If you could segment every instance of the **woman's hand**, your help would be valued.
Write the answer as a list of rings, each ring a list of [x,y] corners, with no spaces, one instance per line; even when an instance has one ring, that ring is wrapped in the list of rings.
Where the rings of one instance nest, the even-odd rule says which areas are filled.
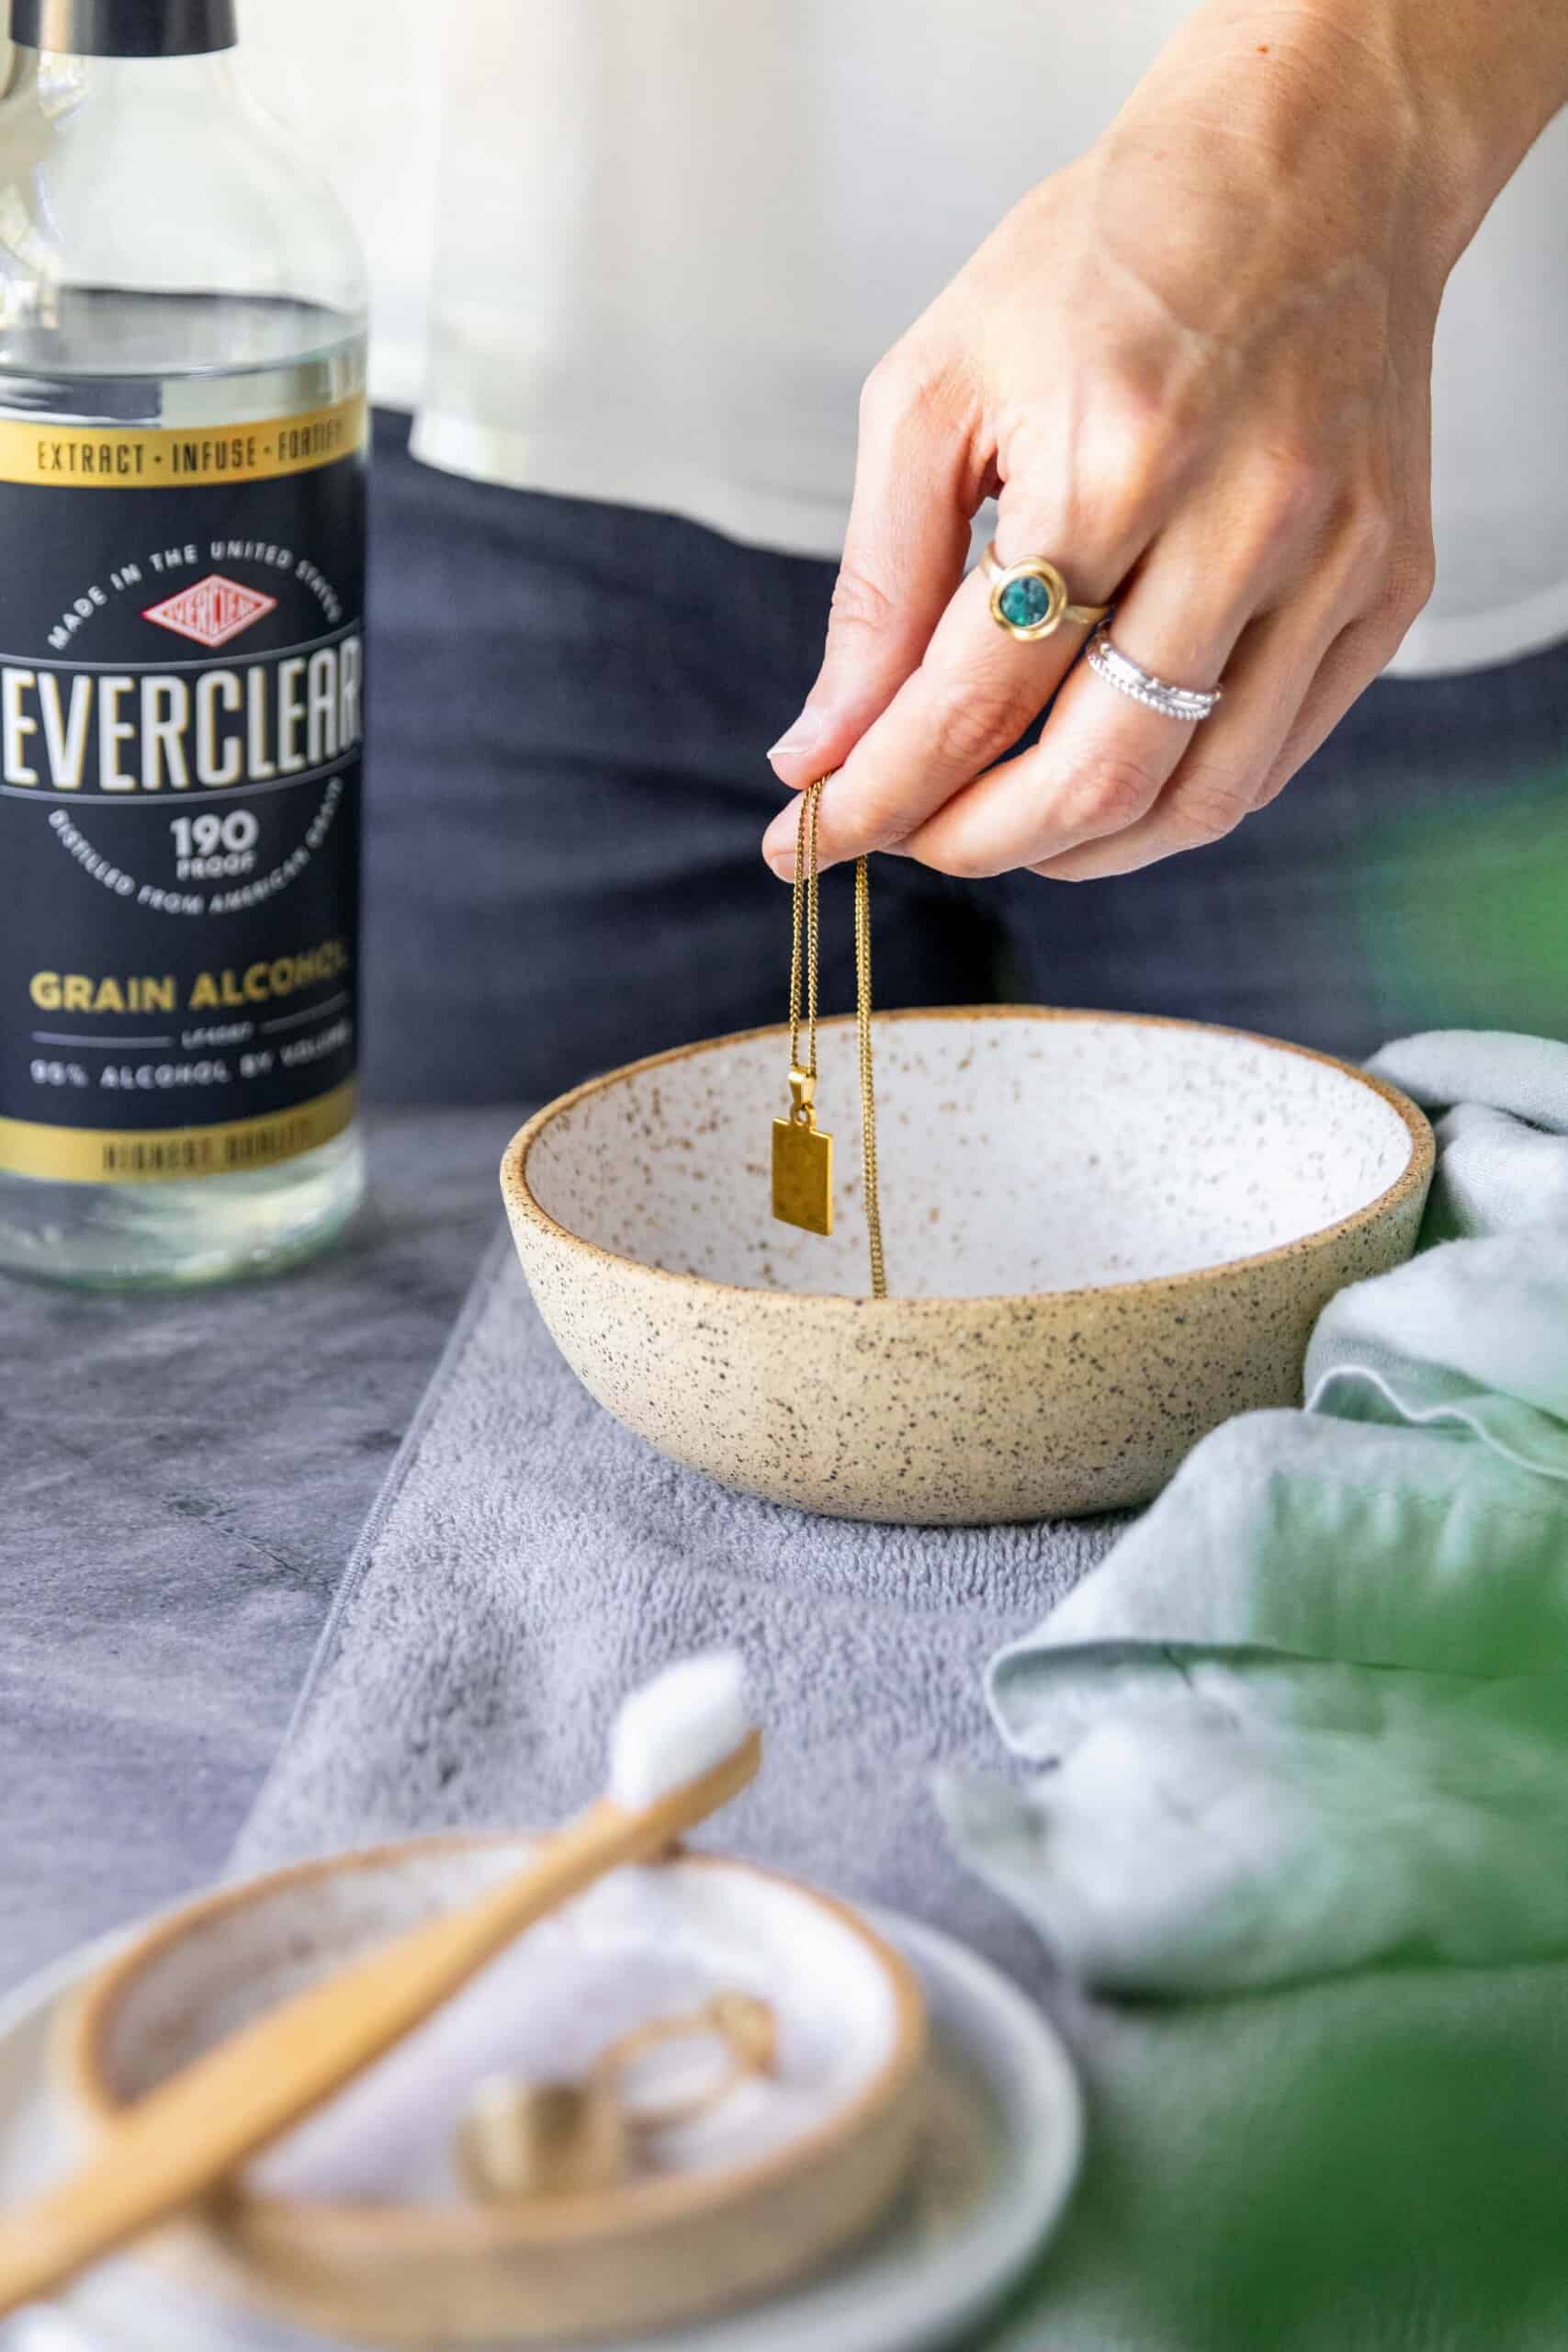
[[[1389,659],[1429,592],[1428,381],[1432,331],[1447,271],[1520,153],[1563,91],[1568,40],[1535,1],[1419,0],[1408,44],[1409,0],[1216,0],[1193,18],[1090,153],[1026,197],[867,381],[853,505],[822,669],[801,716],[770,756],[792,786],[838,768],[820,808],[822,864],[893,847],[948,874],[979,877],[1022,866],[1064,880],[1116,874],[1221,836],[1280,790]],[[976,506],[996,493],[999,558],[1050,557],[1079,604],[1115,602],[1114,643],[1164,681],[1225,691],[1216,715],[1194,726],[1142,707],[1075,662],[1087,630],[1066,623],[1041,641],[1014,641],[990,618],[986,582],[962,576]],[[1540,16],[1538,73],[1522,77],[1454,42],[1474,16],[1473,40],[1515,43]],[[770,827],[763,851],[777,873],[793,870],[792,808]],[[993,767],[1054,695],[1038,746]]]

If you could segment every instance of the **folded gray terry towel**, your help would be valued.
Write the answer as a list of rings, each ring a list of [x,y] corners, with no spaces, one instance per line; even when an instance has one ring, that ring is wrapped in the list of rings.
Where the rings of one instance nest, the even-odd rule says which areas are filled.
[[[553,1821],[602,1786],[608,1726],[626,1690],[676,1656],[723,1642],[739,1645],[768,1745],[763,1777],[714,1827],[711,1839],[852,1895],[892,1903],[956,1931],[1036,1981],[1048,1964],[1031,1930],[953,1859],[928,1791],[932,1766],[997,1762],[982,1683],[987,1660],[1032,1623],[1108,1550],[1123,1519],[967,1530],[863,1525],[817,1518],[723,1489],[659,1456],[592,1403],[554,1350],[504,1238],[483,1265],[457,1329],[351,1564],[289,1736],[238,1847],[234,1866],[251,1871],[312,1853],[447,1825],[514,1826]]]

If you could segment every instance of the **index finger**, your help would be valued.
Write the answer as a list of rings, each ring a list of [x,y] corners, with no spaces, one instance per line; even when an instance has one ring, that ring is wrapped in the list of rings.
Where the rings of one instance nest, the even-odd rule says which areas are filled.
[[[977,571],[965,578],[950,599],[921,659],[881,714],[854,744],[824,790],[820,806],[819,861],[822,867],[897,844],[1012,746],[1047,703],[1080,650],[1090,625],[1062,620],[1050,636],[1021,643],[992,617],[990,584]],[[1021,527],[1021,501],[1004,498],[996,551],[1005,566],[1042,553],[1064,573],[1073,603],[1095,605],[1106,603],[1142,549],[1133,539],[1085,550],[1069,571],[1040,527]],[[786,810],[771,825],[762,848],[776,872],[793,870],[794,813]]]
[[[871,377],[863,394],[852,507],[833,595],[823,662],[802,711],[768,755],[781,779],[797,789],[839,766],[919,663],[940,617],[962,576],[977,494],[968,481],[967,440],[950,404],[909,400],[902,367],[886,361]]]

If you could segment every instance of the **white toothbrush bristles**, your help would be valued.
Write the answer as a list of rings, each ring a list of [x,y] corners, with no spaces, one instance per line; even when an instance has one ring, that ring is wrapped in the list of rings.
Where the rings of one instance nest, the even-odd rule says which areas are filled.
[[[743,1662],[738,1651],[727,1650],[701,1654],[673,1665],[631,1694],[620,1707],[611,1736],[610,1795],[624,1809],[639,1810],[715,1768],[742,1744],[751,1727],[745,1699]]]

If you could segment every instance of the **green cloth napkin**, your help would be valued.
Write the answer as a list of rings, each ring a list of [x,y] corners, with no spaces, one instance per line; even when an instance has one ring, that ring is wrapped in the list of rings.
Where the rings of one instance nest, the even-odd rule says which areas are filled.
[[[1568,2345],[1568,1046],[1461,1032],[1405,1039],[1372,1063],[1437,1115],[1440,1159],[1419,1253],[1409,1265],[1341,1293],[1320,1318],[1306,1362],[1306,1409],[1243,1416],[1203,1442],[1157,1503],[1036,1631],[994,1659],[987,1690],[1001,1736],[1032,1772],[1017,1785],[948,1781],[941,1798],[959,1850],[1033,1922],[1065,1966],[1069,2022],[1091,2093],[1087,2176],[1058,2248],[993,2341],[998,2352],[1461,2352]]]

